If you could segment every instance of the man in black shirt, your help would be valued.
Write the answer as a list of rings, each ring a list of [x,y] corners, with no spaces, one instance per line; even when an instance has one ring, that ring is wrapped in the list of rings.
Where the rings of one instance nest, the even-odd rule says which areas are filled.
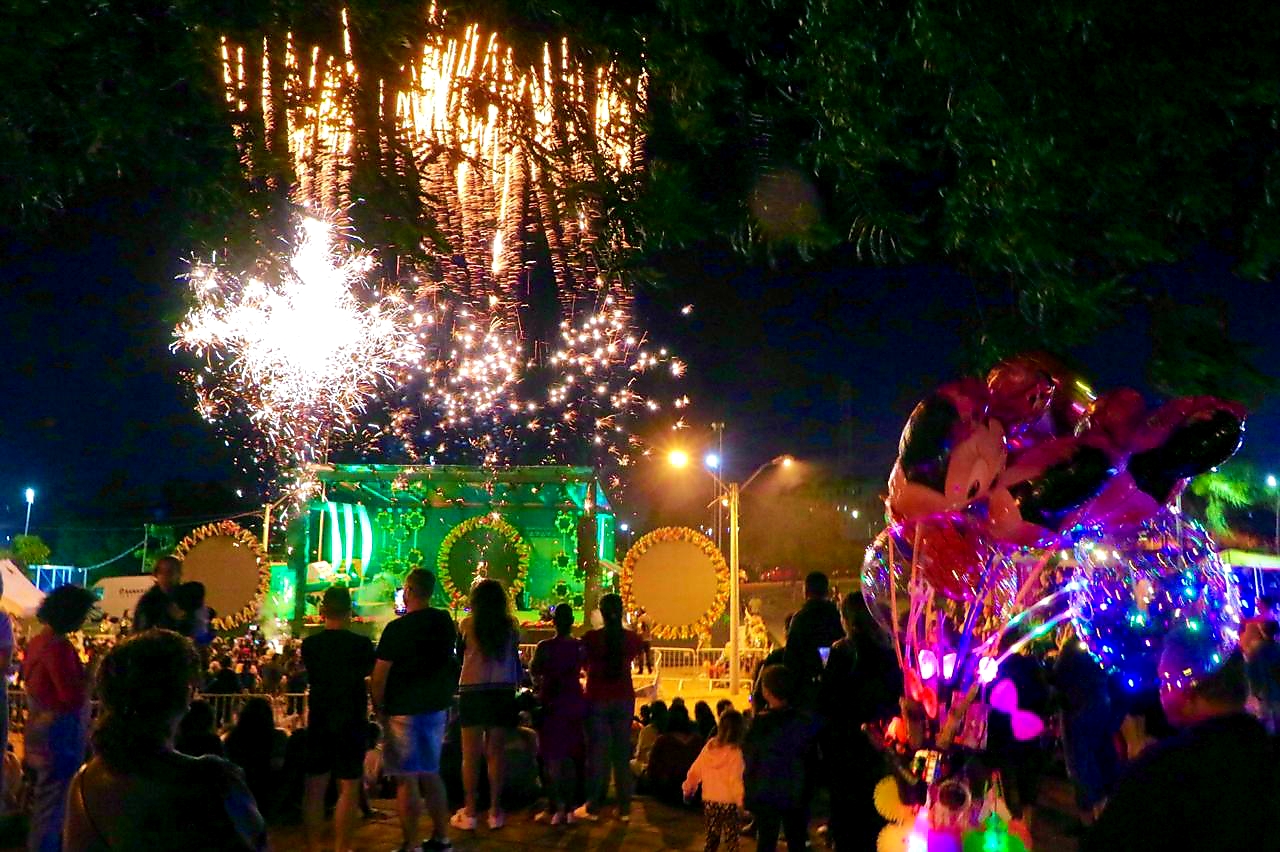
[[[845,635],[837,607],[829,598],[829,579],[821,572],[811,572],[805,579],[806,602],[794,615],[787,633],[783,662],[799,678],[800,688],[796,705],[811,708],[817,696],[817,682],[822,673],[825,660],[823,653],[829,653],[830,646]]]
[[[452,849],[447,833],[449,818],[446,792],[438,771],[448,713],[458,684],[459,667],[456,655],[457,630],[448,614],[429,605],[435,586],[435,575],[424,569],[414,569],[406,575],[403,592],[406,614],[388,624],[381,637],[371,683],[373,699],[385,732],[383,760],[386,773],[398,777],[397,804],[406,851],[417,846],[418,821],[424,799],[433,824],[433,836],[422,844],[424,850]]]
[[[348,630],[352,609],[351,595],[346,587],[332,586],[324,592],[321,607],[326,629],[305,639],[302,644],[302,658],[310,677],[310,689],[306,735],[306,787],[303,813],[309,852],[319,852],[323,823],[324,798],[331,774],[338,780],[339,796],[334,815],[335,850],[349,850],[351,843],[368,735],[368,696],[366,680],[373,670],[375,653],[372,641]]]
[[[1280,841],[1274,822],[1280,806],[1275,749],[1262,724],[1243,710],[1249,692],[1243,660],[1237,650],[1215,671],[1211,670],[1222,658],[1217,649],[1200,636],[1176,633],[1167,638],[1160,662],[1161,702],[1170,721],[1182,732],[1147,749],[1125,772],[1097,822],[1083,835],[1081,852],[1161,850],[1278,850]]]
[[[182,582],[182,562],[174,556],[163,556],[154,563],[153,574],[157,583],[141,597],[136,606],[133,621],[133,631],[138,632],[156,628],[172,630],[186,636],[191,632],[191,621],[174,600],[174,593]]]

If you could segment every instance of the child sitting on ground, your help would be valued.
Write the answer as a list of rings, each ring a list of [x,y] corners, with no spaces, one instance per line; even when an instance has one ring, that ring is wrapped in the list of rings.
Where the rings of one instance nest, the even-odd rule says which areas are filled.
[[[720,717],[714,738],[707,743],[689,770],[683,785],[683,793],[686,801],[691,800],[701,784],[707,836],[705,850],[715,852],[723,839],[726,852],[737,852],[744,793],[743,779],[744,761],[741,746],[745,731],[745,723],[742,714],[733,709],[728,709]]]

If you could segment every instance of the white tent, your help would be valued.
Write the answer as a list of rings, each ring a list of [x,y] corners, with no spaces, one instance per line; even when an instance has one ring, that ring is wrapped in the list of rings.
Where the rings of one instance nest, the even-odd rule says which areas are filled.
[[[12,615],[24,618],[32,618],[45,596],[11,560],[0,559],[0,577],[3,581],[3,596],[0,600],[0,608]]]

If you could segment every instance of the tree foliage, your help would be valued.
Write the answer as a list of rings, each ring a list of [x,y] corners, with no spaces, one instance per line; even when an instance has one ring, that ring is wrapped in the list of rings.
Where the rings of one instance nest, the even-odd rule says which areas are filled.
[[[922,0],[648,0],[620,5],[571,0],[461,0],[443,5],[456,21],[478,21],[503,31],[518,59],[533,61],[544,43],[566,37],[580,54],[646,73],[648,140],[643,173],[574,189],[600,198],[613,244],[631,247],[609,261],[658,279],[669,254],[723,242],[756,259],[790,253],[809,258],[845,244],[866,264],[941,263],[965,272],[978,286],[975,362],[1051,338],[1066,347],[1097,334],[1150,285],[1133,275],[1207,245],[1234,257],[1243,276],[1270,276],[1280,258],[1280,8],[1253,0],[1237,4],[1128,4],[1097,0],[926,2]],[[183,212],[198,234],[224,233],[234,211],[270,225],[270,208],[288,194],[288,181],[242,180],[218,79],[218,35],[279,42],[290,31],[301,41],[341,46],[339,10],[347,6],[362,67],[394,77],[418,42],[427,4],[418,0],[220,0],[14,0],[0,23],[0,67],[7,84],[0,96],[0,166],[9,179],[0,185],[0,205],[22,226],[39,226],[58,208],[144,185]],[[434,230],[427,204],[408,178],[376,168],[360,172],[358,218],[374,243],[410,248]],[[1158,353],[1153,379],[1169,387],[1190,384]],[[263,148],[265,128],[245,126],[241,139]]]

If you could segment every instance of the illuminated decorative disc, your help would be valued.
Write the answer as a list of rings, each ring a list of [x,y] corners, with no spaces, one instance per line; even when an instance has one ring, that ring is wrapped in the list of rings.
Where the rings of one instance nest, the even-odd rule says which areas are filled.
[[[268,589],[270,579],[266,556],[256,536],[231,521],[223,521],[198,528],[180,542],[174,554],[183,561],[183,580],[201,582],[205,587],[205,601],[218,615],[213,625],[218,630],[232,630],[241,628],[256,618]]]
[[[636,542],[625,558],[620,579],[620,591],[628,612],[643,608],[653,621],[653,635],[658,638],[689,638],[702,634],[724,613],[729,597],[729,569],[721,553],[707,537],[690,528],[666,527],[651,532]]]
[[[517,529],[505,520],[492,514],[486,514],[471,518],[456,525],[443,539],[437,558],[437,576],[451,601],[456,605],[465,601],[473,581],[480,575],[500,581],[512,595],[521,591],[527,578],[531,549]]]

